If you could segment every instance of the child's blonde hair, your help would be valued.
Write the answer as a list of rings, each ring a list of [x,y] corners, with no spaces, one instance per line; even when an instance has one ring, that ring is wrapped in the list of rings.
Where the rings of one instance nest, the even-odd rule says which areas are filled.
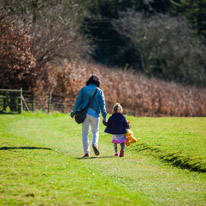
[[[119,104],[121,103],[116,103],[113,107],[112,111],[114,112],[112,113],[118,112],[122,113],[123,111],[123,109],[121,105]]]

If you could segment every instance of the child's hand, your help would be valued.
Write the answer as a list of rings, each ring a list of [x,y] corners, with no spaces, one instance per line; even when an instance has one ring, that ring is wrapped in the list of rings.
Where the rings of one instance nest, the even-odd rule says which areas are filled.
[[[103,120],[103,124],[106,126],[107,126],[107,122],[104,118]]]

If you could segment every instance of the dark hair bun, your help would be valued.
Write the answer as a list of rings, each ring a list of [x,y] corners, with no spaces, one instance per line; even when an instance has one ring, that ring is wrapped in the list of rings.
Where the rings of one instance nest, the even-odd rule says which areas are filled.
[[[95,75],[92,75],[86,83],[87,87],[89,84],[95,84],[98,88],[100,85],[100,80],[99,76]]]

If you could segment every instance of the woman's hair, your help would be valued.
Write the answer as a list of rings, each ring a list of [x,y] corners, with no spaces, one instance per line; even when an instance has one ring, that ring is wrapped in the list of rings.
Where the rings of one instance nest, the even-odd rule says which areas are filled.
[[[119,104],[121,103],[116,103],[113,107],[112,112],[113,110],[113,113],[117,112],[122,113],[123,111],[123,109],[121,105]]]
[[[100,85],[100,80],[99,76],[95,75],[92,75],[86,83],[87,87],[89,84],[95,84],[98,88]]]

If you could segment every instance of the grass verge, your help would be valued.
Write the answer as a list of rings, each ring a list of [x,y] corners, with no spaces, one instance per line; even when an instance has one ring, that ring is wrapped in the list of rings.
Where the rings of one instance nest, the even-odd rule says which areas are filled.
[[[135,133],[139,139],[138,143],[131,149],[139,152],[143,152],[148,154],[153,155],[163,160],[171,163],[176,166],[193,171],[206,172],[206,153],[203,151],[206,151],[206,118],[136,118],[130,117],[132,124]]]

